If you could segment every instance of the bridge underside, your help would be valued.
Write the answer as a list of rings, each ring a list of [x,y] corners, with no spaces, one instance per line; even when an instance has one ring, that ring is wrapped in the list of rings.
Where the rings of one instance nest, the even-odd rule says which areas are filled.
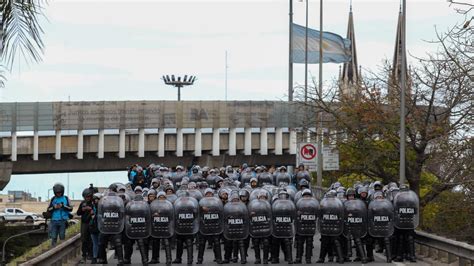
[[[133,164],[147,165],[152,163],[170,166],[182,165],[188,167],[194,165],[223,166],[228,165],[237,166],[246,163],[250,165],[273,165],[277,166],[284,165],[294,165],[296,160],[295,155],[288,154],[278,155],[271,154],[265,155],[256,154],[250,155],[239,154],[232,156],[226,154],[222,154],[218,156],[213,156],[210,154],[204,154],[199,157],[194,156],[191,152],[183,154],[183,157],[178,157],[171,152],[163,157],[157,157],[155,152],[147,152],[144,157],[140,158],[134,153],[127,154],[125,158],[118,158],[116,153],[105,153],[103,158],[99,160],[95,154],[84,154],[84,159],[78,160],[74,154],[63,154],[60,160],[55,160],[52,155],[41,155],[38,161],[31,160],[31,156],[18,156],[18,160],[12,164],[11,174],[29,174],[50,173],[73,172],[119,171],[124,170]]]

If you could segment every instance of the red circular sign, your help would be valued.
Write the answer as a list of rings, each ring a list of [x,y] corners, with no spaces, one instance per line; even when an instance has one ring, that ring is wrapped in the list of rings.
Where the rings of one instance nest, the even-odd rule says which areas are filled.
[[[315,158],[317,153],[316,150],[315,146],[312,144],[307,144],[303,146],[302,146],[300,150],[300,155],[301,155],[303,159],[307,160],[311,160]]]

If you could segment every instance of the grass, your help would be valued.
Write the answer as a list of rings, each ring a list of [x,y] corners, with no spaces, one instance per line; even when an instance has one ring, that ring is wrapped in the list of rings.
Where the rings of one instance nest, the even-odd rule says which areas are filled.
[[[37,256],[45,252],[50,249],[51,249],[51,238],[50,240],[49,238],[39,245],[25,252],[25,253],[11,261],[8,265],[18,265],[18,264],[28,260]],[[80,223],[77,223],[77,224],[69,226],[66,230],[66,236],[65,240],[69,239],[74,236],[80,233]],[[58,243],[59,244],[62,242]]]

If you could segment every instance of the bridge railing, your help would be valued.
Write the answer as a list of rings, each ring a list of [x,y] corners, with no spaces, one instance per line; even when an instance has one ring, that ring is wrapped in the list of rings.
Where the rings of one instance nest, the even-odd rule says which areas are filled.
[[[73,262],[80,254],[81,250],[81,241],[80,234],[78,234],[73,237],[60,244],[44,253],[34,258],[23,263],[19,264],[20,266],[33,265],[48,265],[55,266],[75,264]]]
[[[455,262],[459,265],[474,265],[474,246],[467,243],[457,241],[440,236],[416,230],[416,234],[417,252],[421,259],[426,258],[434,260],[440,263],[444,263],[451,264]]]

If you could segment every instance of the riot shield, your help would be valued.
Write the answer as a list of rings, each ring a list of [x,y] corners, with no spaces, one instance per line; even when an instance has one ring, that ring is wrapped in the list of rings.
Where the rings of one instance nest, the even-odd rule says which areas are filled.
[[[178,174],[172,178],[173,185],[175,189],[179,189],[181,185],[182,180],[185,175],[182,173],[180,174]]]
[[[344,215],[344,208],[342,202],[338,198],[332,197],[326,197],[321,200],[320,205],[320,212],[318,221],[318,225],[321,235],[332,236],[338,236],[343,233]]]
[[[298,171],[298,173],[296,175],[296,183],[298,184],[300,180],[305,179],[310,183],[311,183],[311,179],[308,171],[304,170],[305,171]]]
[[[419,222],[419,199],[415,192],[408,190],[398,192],[394,199],[394,204],[393,202],[395,212],[394,213],[394,226],[399,229],[414,229],[418,226]]]
[[[260,174],[258,178],[258,186],[261,187],[267,185],[272,185],[273,183],[273,178],[271,174],[267,172],[264,172]]]
[[[295,235],[294,222],[296,215],[296,207],[292,200],[286,199],[277,199],[272,206],[272,230],[272,235],[277,238],[290,238]]]
[[[287,185],[291,183],[291,178],[289,174],[287,173],[278,173],[276,179],[276,186],[280,186],[280,184],[285,183]]]
[[[176,194],[169,194],[171,195],[166,195],[166,199],[173,204],[176,200],[177,198]]]
[[[344,229],[343,233],[345,237],[349,238],[351,236],[354,238],[360,238],[364,237],[367,233],[367,206],[362,200],[358,199],[348,200],[344,202]]]
[[[101,233],[106,234],[117,234],[122,232],[124,227],[124,223],[125,209],[124,204],[122,199],[113,192],[110,192],[109,194],[101,198],[98,205],[98,228]]]
[[[224,228],[223,221],[223,210],[224,208],[221,200],[215,197],[204,197],[199,201],[200,211],[199,210],[200,216],[200,221],[199,230],[202,235],[219,235],[223,232]]]
[[[373,237],[388,237],[392,235],[394,231],[393,219],[394,217],[394,209],[392,203],[386,199],[375,199],[370,202],[368,209],[368,230],[369,234]]]
[[[141,239],[146,238],[150,236],[151,223],[150,208],[148,203],[144,201],[136,199],[129,202],[126,207],[125,214],[125,232],[128,238],[133,239]]]
[[[249,232],[252,237],[257,238],[267,237],[271,236],[272,232],[272,209],[269,201],[265,200],[256,199],[251,201],[248,205],[248,209],[250,224]]]
[[[228,202],[224,207],[224,237],[229,240],[239,240],[246,239],[249,234],[249,216],[246,205],[240,201],[238,202]]]
[[[175,228],[174,213],[174,208],[172,203],[167,200],[155,200],[150,204],[151,218],[152,225],[151,230],[151,236],[157,238],[169,238],[173,236]]]
[[[174,203],[175,217],[175,230],[176,234],[183,235],[189,235],[196,234],[199,230],[199,205],[196,199],[187,196],[183,196],[176,199]]]
[[[244,172],[243,174],[242,172],[240,183],[241,181],[241,187],[243,187],[247,185],[250,185],[250,180],[252,177],[252,173],[250,172]]]
[[[296,234],[304,236],[305,235],[310,236],[315,235],[317,228],[317,220],[319,209],[319,202],[314,198],[301,198],[296,204],[296,214],[295,226]]]
[[[269,203],[271,200],[271,193],[267,190],[263,188],[257,188],[255,189],[254,189],[250,192],[249,201],[250,202],[254,200],[258,199],[258,195],[263,192],[264,193],[267,195],[267,199]]]
[[[196,189],[194,190],[189,190],[188,192],[190,197],[191,197],[195,198],[198,202],[202,199],[203,195],[202,195],[201,191],[200,191]]]

